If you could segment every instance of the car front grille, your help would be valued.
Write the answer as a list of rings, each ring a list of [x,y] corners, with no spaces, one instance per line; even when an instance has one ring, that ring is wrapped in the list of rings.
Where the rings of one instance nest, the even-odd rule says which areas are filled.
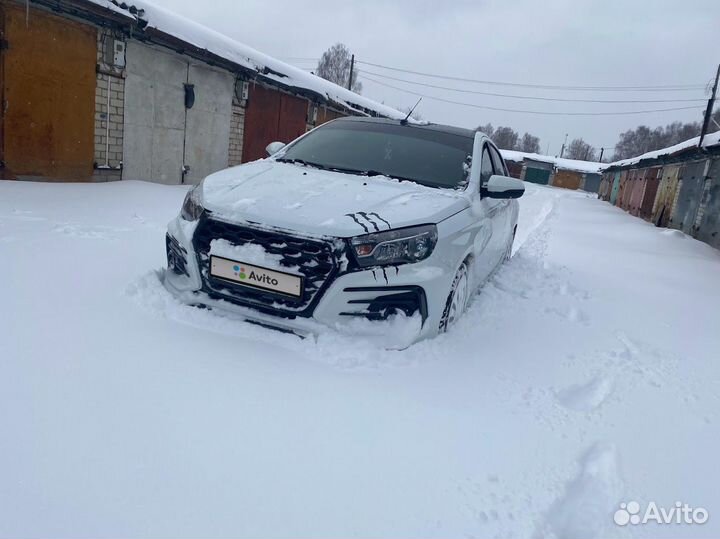
[[[308,239],[283,233],[278,231],[261,229],[250,226],[233,224],[204,215],[199,222],[194,235],[193,240],[203,281],[203,288],[211,297],[250,307],[265,313],[287,317],[310,317],[326,289],[338,274],[340,258],[344,249],[344,244],[322,239]],[[289,272],[302,274],[304,284],[302,296],[298,299],[277,293],[248,287],[212,277],[209,273],[210,251],[210,242],[218,239],[224,239],[236,246],[251,244],[260,245],[267,253],[281,256],[280,265],[289,268]]]

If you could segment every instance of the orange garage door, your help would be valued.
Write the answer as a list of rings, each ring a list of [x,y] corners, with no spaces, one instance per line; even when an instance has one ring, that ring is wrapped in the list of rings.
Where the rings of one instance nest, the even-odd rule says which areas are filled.
[[[2,122],[2,155],[5,165],[5,176],[32,179],[89,180],[93,174],[93,142],[95,97],[96,33],[95,28],[49,14],[37,9],[31,9],[28,18],[24,8],[4,2],[0,6],[0,16],[4,15],[4,33],[7,46],[2,52],[2,81],[5,104]]]

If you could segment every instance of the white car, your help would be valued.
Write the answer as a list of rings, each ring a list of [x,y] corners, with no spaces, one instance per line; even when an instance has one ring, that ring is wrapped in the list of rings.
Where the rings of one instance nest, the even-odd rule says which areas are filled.
[[[164,281],[166,287],[185,303],[232,310],[249,321],[300,334],[316,333],[326,326],[340,329],[358,326],[357,319],[366,319],[371,326],[387,329],[397,318],[417,320],[413,341],[447,330],[465,310],[473,294],[510,254],[518,217],[518,199],[524,192],[524,183],[511,177],[498,150],[485,134],[461,128],[373,118],[343,118],[324,124],[286,145],[274,142],[267,147],[270,157],[214,173],[188,192],[179,216],[169,224],[166,241],[168,266]]]

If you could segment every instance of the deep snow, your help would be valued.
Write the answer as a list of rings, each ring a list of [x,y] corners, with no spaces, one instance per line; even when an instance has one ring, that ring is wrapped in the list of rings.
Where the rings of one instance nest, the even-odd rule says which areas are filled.
[[[720,535],[720,472],[715,464],[720,448],[720,331],[720,254],[677,231],[658,229],[584,193],[526,184],[515,254],[475,300],[468,313],[450,333],[397,352],[382,350],[361,339],[327,332],[317,339],[301,340],[208,311],[178,305],[160,285],[155,272],[164,265],[164,225],[177,212],[186,188],[131,182],[83,185],[0,182],[0,536],[34,537],[594,537],[716,537]],[[710,520],[704,525],[616,527],[611,518],[620,503],[634,500],[668,506],[679,500],[709,510]]]

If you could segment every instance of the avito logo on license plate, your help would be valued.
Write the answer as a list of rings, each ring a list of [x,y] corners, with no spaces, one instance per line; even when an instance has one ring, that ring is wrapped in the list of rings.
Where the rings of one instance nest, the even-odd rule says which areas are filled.
[[[211,276],[219,278],[243,285],[298,297],[302,297],[302,278],[296,275],[251,265],[240,261],[236,261],[216,256],[211,256],[210,271]]]

